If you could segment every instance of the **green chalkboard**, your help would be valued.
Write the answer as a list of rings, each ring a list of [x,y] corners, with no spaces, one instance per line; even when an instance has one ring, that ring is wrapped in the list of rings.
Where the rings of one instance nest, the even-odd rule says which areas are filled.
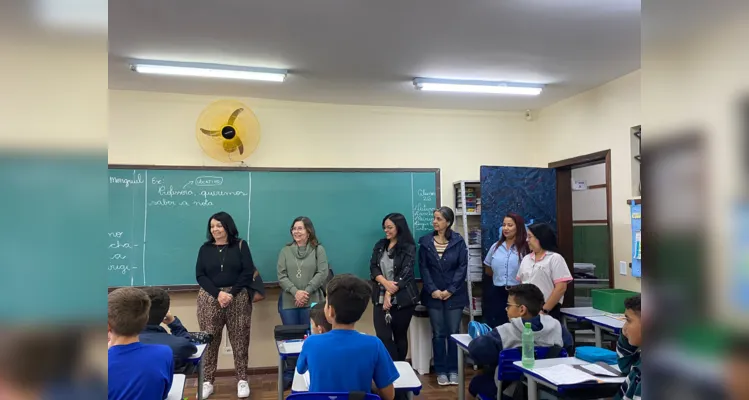
[[[225,211],[233,216],[242,237],[248,241],[256,264],[266,282],[276,282],[276,264],[279,250],[291,240],[289,230],[293,218],[302,215],[310,217],[335,273],[352,273],[366,279],[369,275],[368,263],[374,243],[382,236],[381,219],[390,212],[399,212],[405,215],[416,238],[431,231],[432,210],[439,204],[439,169],[400,170],[266,169],[202,169],[182,167],[109,166],[109,179],[108,283],[110,287],[125,286],[170,286],[195,285],[195,265],[198,249],[205,240],[208,217],[219,211]]]

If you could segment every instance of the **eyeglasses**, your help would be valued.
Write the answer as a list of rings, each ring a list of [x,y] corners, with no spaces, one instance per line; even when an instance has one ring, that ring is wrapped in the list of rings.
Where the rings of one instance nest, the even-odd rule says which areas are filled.
[[[507,310],[511,307],[513,306],[516,307],[521,307],[521,305],[514,304],[508,303],[507,302],[506,310]]]

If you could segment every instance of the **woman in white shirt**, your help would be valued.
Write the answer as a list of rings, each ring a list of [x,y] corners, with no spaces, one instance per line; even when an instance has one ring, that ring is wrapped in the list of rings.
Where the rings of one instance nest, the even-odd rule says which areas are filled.
[[[556,236],[550,225],[539,223],[528,226],[527,238],[529,247],[531,251],[522,261],[518,271],[517,280],[523,283],[535,284],[544,294],[545,303],[541,312],[552,316],[561,322],[561,306],[568,283],[574,279],[562,255],[558,253]]]

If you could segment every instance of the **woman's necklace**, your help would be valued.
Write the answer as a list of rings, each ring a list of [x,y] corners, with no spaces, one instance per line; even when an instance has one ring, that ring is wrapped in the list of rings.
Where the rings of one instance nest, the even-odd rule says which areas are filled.
[[[303,265],[304,261],[304,259],[303,258],[300,263],[300,260],[297,258],[295,258],[295,262],[297,266],[297,271],[296,276],[297,278],[301,278],[302,276],[301,266]]]
[[[220,266],[221,272],[223,272],[224,266],[225,257],[226,255],[223,251],[228,245],[229,244],[225,245],[223,245],[220,249],[217,244],[217,248],[220,258]]]

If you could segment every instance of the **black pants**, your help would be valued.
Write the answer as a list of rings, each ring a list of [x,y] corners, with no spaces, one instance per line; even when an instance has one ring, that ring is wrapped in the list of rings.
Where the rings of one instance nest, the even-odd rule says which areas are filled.
[[[395,306],[389,311],[392,319],[388,325],[385,320],[385,312],[382,308],[382,305],[374,305],[373,312],[373,320],[376,333],[387,349],[393,361],[405,361],[408,351],[408,330],[410,322],[414,312],[415,306],[410,306],[402,308],[396,308]]]
[[[559,321],[563,326],[563,321],[561,311],[561,303],[558,303],[556,306],[551,309],[548,315]]]
[[[508,293],[505,286],[495,286],[492,281],[491,277],[486,276],[483,282],[482,288],[483,290],[482,309],[485,323],[490,327],[493,328],[503,324],[509,322],[506,309],[508,301]]]

